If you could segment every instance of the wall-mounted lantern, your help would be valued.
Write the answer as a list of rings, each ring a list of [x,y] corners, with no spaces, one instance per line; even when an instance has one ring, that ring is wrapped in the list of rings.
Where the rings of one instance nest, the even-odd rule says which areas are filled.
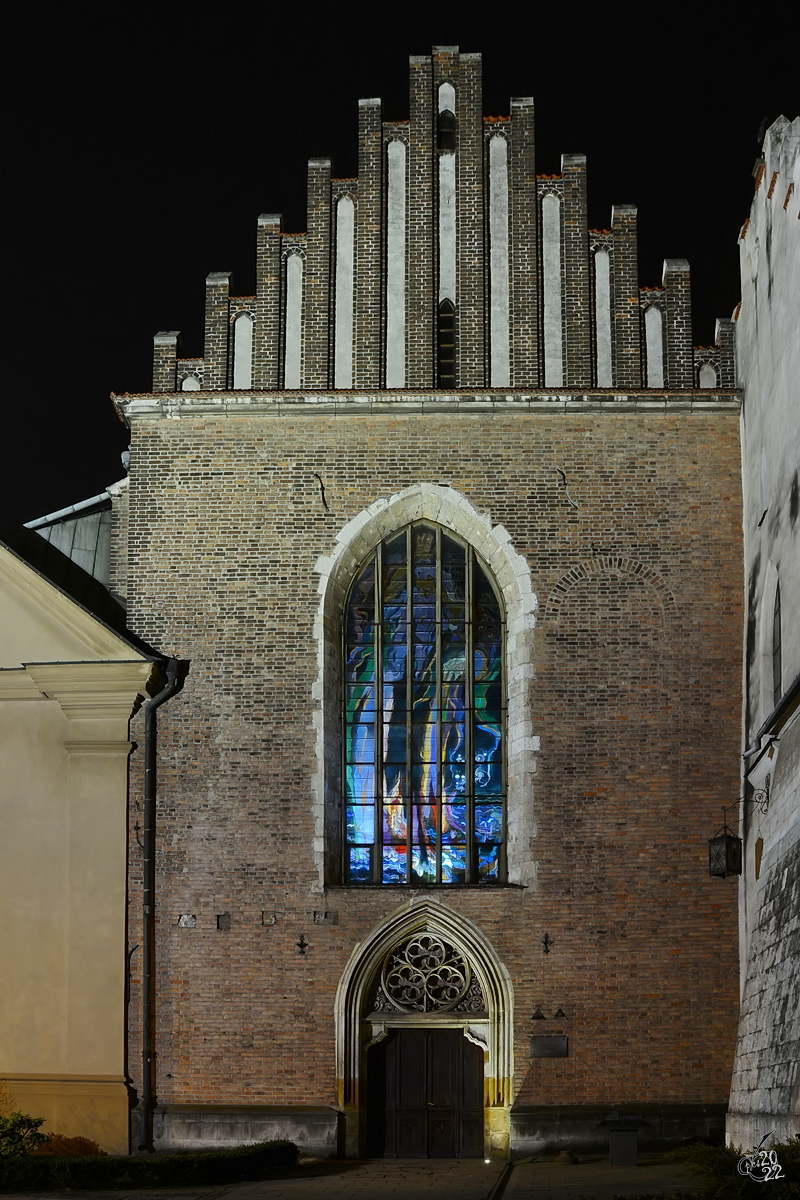
[[[708,841],[709,853],[709,875],[724,878],[730,875],[742,875],[743,844],[741,839],[732,832],[725,823],[720,833]]]

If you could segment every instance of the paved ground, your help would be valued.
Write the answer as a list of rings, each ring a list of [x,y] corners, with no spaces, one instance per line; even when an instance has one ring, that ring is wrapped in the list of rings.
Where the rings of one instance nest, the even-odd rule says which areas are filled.
[[[576,1163],[548,1162],[516,1163],[503,1194],[503,1200],[577,1200],[579,1196],[608,1200],[616,1196],[686,1192],[697,1188],[697,1178],[691,1175],[683,1163],[670,1162],[664,1163],[655,1158],[647,1159],[643,1156],[638,1167],[610,1167],[607,1158],[584,1159]]]
[[[606,1159],[584,1159],[576,1163],[541,1161],[517,1163],[509,1173],[504,1162],[495,1160],[488,1164],[481,1160],[405,1160],[331,1161],[307,1164],[262,1182],[207,1187],[67,1193],[72,1200],[221,1200],[369,1200],[498,1200],[578,1200],[578,1197],[608,1200],[615,1196],[688,1191],[696,1184],[683,1164],[643,1160],[638,1167],[612,1168]],[[6,1196],[3,1200],[65,1200],[65,1192]]]

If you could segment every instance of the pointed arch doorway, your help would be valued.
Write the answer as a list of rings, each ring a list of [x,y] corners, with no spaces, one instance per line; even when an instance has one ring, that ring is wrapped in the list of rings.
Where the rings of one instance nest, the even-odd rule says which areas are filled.
[[[345,1120],[345,1151],[348,1156],[445,1157],[504,1157],[508,1155],[513,1055],[513,995],[510,978],[485,935],[473,922],[438,899],[410,900],[382,921],[354,951],[340,981],[336,999],[337,1099]]]

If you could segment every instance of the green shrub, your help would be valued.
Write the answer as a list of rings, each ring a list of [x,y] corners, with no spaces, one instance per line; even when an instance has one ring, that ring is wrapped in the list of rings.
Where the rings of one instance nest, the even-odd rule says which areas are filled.
[[[756,1196],[764,1200],[800,1200],[800,1137],[794,1137],[783,1143],[771,1143],[768,1148],[774,1150],[784,1178],[767,1180],[770,1189],[763,1189],[764,1184],[739,1173],[738,1161],[749,1152],[737,1147],[705,1144],[699,1142],[675,1149],[663,1157],[685,1160],[691,1171],[699,1177],[700,1194],[703,1200],[750,1200]]]
[[[135,1188],[213,1184],[258,1180],[270,1171],[296,1164],[298,1147],[287,1141],[274,1141],[223,1151],[182,1155],[62,1157],[32,1156],[0,1159],[0,1191],[46,1191],[72,1189]]]
[[[95,1141],[81,1136],[69,1137],[61,1134],[53,1133],[48,1136],[47,1140],[30,1152],[36,1156],[79,1156],[83,1157],[97,1155],[105,1156],[106,1152]]]
[[[0,1115],[0,1159],[15,1159],[29,1154],[39,1145],[47,1141],[47,1137],[37,1131],[44,1122],[44,1118],[35,1118],[15,1110],[7,1116]]]

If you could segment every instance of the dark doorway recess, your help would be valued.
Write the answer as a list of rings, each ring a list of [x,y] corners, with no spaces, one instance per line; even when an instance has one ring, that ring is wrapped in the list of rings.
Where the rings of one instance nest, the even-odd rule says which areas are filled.
[[[460,1029],[409,1029],[391,1031],[384,1041],[371,1048],[368,1059],[368,1153],[374,1157],[423,1158],[482,1157],[484,1152],[483,1113],[484,1089],[484,1052],[466,1039]]]

